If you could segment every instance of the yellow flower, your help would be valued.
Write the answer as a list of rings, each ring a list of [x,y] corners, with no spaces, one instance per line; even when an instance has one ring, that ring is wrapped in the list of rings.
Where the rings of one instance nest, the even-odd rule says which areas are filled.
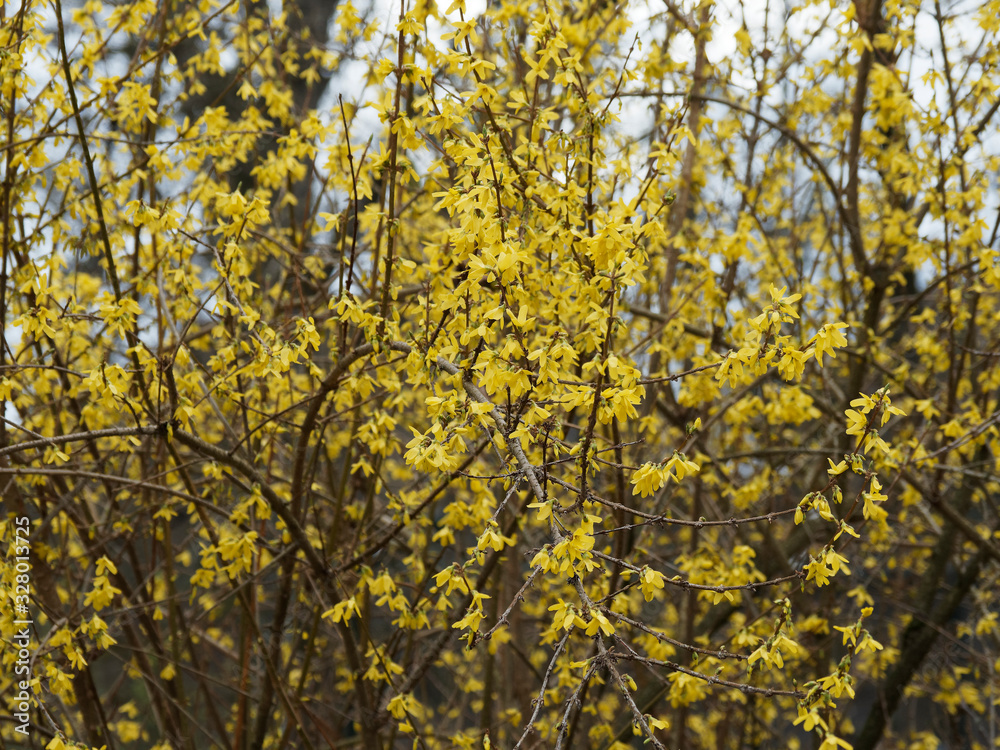
[[[848,426],[846,431],[848,435],[864,435],[868,425],[867,417],[862,413],[852,409],[844,411],[847,418]]]
[[[837,748],[843,748],[843,750],[852,750],[851,744],[831,733],[827,732],[822,743],[821,744],[819,750],[837,750]]]
[[[585,631],[588,635],[596,635],[598,631],[607,636],[613,635],[615,631],[614,627],[604,614],[598,610],[591,610],[591,620],[587,625]]]
[[[843,460],[836,464],[833,463],[832,459],[828,459],[831,468],[827,472],[829,475],[834,476],[839,475],[845,472],[848,467],[846,461]]]
[[[653,494],[661,488],[666,480],[666,474],[661,464],[646,463],[642,466],[634,473],[631,481],[634,486],[633,490],[633,494],[637,494],[641,497],[645,497]]]
[[[664,466],[664,470],[670,478],[679,483],[686,475],[696,473],[700,471],[700,466],[692,461],[688,460],[684,454],[675,451],[671,457]]]
[[[653,598],[656,591],[664,588],[665,584],[665,576],[661,573],[646,566],[640,573],[640,587],[644,596],[645,601],[650,602]]]

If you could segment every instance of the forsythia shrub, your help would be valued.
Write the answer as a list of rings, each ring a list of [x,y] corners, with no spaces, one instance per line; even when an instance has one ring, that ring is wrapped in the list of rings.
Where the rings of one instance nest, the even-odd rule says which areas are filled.
[[[3,603],[3,742],[41,747],[409,748],[976,747],[997,746],[998,669],[1000,282],[997,209],[1000,2],[948,6],[920,1],[583,3],[288,2],[25,0],[0,10],[0,243],[0,470]]]

